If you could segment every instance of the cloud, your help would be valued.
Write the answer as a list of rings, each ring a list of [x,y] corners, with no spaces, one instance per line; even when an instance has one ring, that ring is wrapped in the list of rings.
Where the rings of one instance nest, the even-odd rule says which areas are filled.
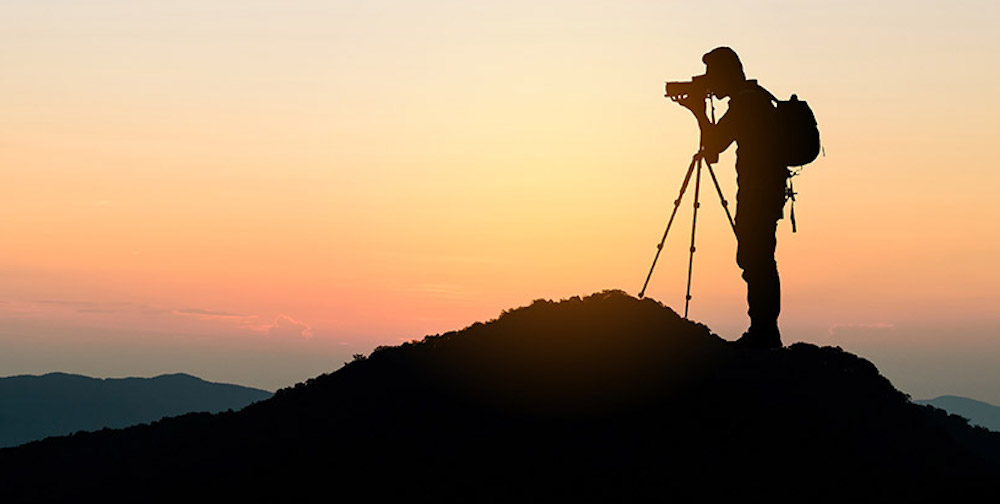
[[[196,308],[188,308],[186,309],[173,310],[172,313],[179,316],[193,317],[199,320],[210,320],[227,319],[231,320],[250,319],[257,317],[254,315],[249,315],[216,311]]]
[[[280,337],[296,337],[309,338],[313,336],[313,332],[311,326],[304,322],[295,319],[285,314],[282,314],[274,319],[273,323],[265,327],[267,336]]]
[[[313,334],[312,326],[285,314],[280,314],[269,323],[256,315],[252,315],[196,308],[172,310],[173,315],[190,318],[200,321],[213,321],[235,323],[237,327],[270,336],[282,338],[311,338]]]
[[[53,317],[60,316],[72,316],[76,314],[91,315],[143,316],[165,314],[164,308],[140,303],[103,301],[83,301],[60,299],[36,299],[34,300],[0,300],[0,313],[11,315],[33,315]]]
[[[868,330],[890,330],[895,329],[894,323],[880,322],[874,323],[856,323],[834,324],[828,328],[828,335],[832,336],[846,332],[856,332]]]
[[[838,345],[845,345],[853,347],[861,346],[882,345],[906,341],[909,335],[907,331],[897,331],[896,324],[885,322],[874,322],[872,323],[850,323],[834,324],[828,328],[828,334],[832,342]]]

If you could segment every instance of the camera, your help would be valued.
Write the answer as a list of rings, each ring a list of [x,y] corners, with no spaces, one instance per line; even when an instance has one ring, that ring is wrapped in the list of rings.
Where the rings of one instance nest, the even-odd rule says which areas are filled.
[[[666,82],[665,89],[665,96],[675,100],[688,96],[708,96],[710,91],[708,78],[705,74],[692,77],[691,81]]]

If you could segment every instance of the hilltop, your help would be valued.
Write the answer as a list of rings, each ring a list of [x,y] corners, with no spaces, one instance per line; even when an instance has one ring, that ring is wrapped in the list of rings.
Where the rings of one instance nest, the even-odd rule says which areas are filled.
[[[987,489],[1000,468],[1000,434],[969,426],[965,419],[912,402],[865,360],[836,348],[799,344],[771,351],[738,348],[653,300],[639,300],[617,290],[556,302],[543,300],[504,313],[496,320],[394,347],[381,347],[333,372],[286,389],[239,412],[188,415],[134,428],[55,438],[0,452],[0,475],[9,494],[46,501],[97,493],[111,500],[159,500],[192,499],[301,500],[315,496],[464,501],[619,501],[764,497],[780,501],[860,501],[949,498]],[[60,474],[57,485],[40,483]]]

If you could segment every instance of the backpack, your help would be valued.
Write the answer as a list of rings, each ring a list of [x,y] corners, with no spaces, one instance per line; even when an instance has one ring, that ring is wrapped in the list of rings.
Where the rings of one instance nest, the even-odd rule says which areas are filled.
[[[800,167],[813,161],[817,158],[822,150],[817,123],[814,115],[807,102],[799,100],[796,94],[792,94],[789,100],[785,101],[779,100],[772,94],[758,84],[757,86],[767,94],[776,105],[776,114],[779,130],[779,147],[782,151],[783,163],[787,168]],[[787,182],[785,190],[786,202],[791,201],[790,218],[793,233],[797,231],[794,205],[796,200],[796,193],[792,184],[792,178],[799,174],[798,170],[787,169]]]
[[[816,160],[821,150],[819,133],[815,117],[807,102],[799,100],[796,94],[792,94],[788,102],[775,99],[778,123],[781,130],[782,146],[784,153],[786,166],[793,167],[802,166]]]
[[[790,167],[799,167],[812,162],[817,158],[821,151],[821,146],[817,124],[815,117],[807,102],[799,100],[796,94],[792,94],[789,100],[783,101],[778,99],[766,89],[756,84],[776,105],[776,116],[779,128],[779,144],[785,166]]]

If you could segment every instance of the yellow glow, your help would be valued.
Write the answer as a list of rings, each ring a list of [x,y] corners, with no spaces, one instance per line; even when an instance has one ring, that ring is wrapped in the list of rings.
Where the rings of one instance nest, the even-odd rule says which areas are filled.
[[[675,4],[671,2],[308,2],[160,1],[137,3],[104,0],[82,3],[13,1],[0,8],[4,93],[0,95],[1,263],[9,278],[0,289],[0,318],[18,320],[53,309],[38,300],[136,304],[174,310],[197,308],[273,320],[282,314],[310,325],[315,340],[351,339],[363,347],[454,329],[540,297],[559,298],[609,288],[639,290],[698,135],[691,116],[660,96],[663,81],[701,73],[700,55],[719,44],[732,45],[742,57],[748,74],[781,97],[795,92],[814,105],[827,153],[796,180],[800,233],[792,235],[785,220],[779,226],[779,263],[785,294],[785,328],[986,315],[997,305],[1000,207],[993,194],[1000,181],[993,144],[998,135],[997,3],[969,1],[966,7],[922,2],[796,2]],[[710,186],[703,188],[692,316],[733,338],[745,323],[744,286],[733,260],[735,246]],[[682,311],[691,204],[685,201],[648,293]],[[233,319],[155,318],[158,329],[219,334],[233,341],[253,336],[256,326]],[[149,326],[138,313],[115,322],[92,311],[58,312],[68,323]],[[731,151],[716,168],[730,199],[735,191]]]

